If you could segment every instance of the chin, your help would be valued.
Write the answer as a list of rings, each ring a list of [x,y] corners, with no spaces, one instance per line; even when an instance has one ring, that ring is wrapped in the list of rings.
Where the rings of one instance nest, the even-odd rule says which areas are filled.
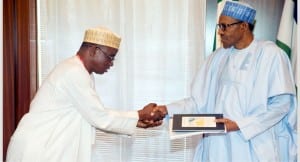
[[[222,47],[226,49],[231,47],[232,45],[228,43],[225,42],[227,41],[221,41]]]
[[[225,49],[231,47],[227,44],[222,43],[222,47],[225,48]]]
[[[103,74],[107,71],[102,71],[100,72],[94,72],[97,74]]]

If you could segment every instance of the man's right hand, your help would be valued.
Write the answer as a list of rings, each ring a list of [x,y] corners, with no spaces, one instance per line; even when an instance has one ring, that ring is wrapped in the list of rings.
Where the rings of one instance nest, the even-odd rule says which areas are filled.
[[[155,109],[157,105],[158,104],[152,103],[151,103],[147,104],[147,105],[142,108],[144,109],[138,110],[139,118],[139,120],[145,120],[152,121],[150,120],[156,121],[161,120],[163,117],[162,118],[161,113],[156,110]]]
[[[137,125],[139,127],[144,128],[157,126],[162,124],[162,121],[164,117],[165,117],[167,113],[166,108],[165,106],[157,106],[157,104],[153,103],[149,103],[148,105],[144,106],[144,108],[140,110],[138,110],[139,117],[139,121]]]

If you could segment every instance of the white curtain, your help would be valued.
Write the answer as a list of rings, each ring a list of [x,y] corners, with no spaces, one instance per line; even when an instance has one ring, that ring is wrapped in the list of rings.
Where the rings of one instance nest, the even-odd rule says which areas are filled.
[[[189,95],[190,84],[196,71],[204,60],[205,54],[205,23],[206,1],[202,0],[38,0],[39,56],[40,82],[58,62],[68,57],[75,55],[81,43],[85,29],[101,25],[111,29],[122,37],[121,46],[113,66],[105,75],[96,75],[96,83],[97,91],[105,105],[109,108],[124,110],[140,109],[149,102],[155,102],[159,104],[165,104],[180,99]],[[195,145],[198,139],[188,138],[180,140],[170,141],[165,129],[166,123],[158,130],[143,130],[137,129],[137,136],[130,138],[97,132],[97,143],[94,157],[95,161],[103,159],[114,161],[173,161],[191,161]]]

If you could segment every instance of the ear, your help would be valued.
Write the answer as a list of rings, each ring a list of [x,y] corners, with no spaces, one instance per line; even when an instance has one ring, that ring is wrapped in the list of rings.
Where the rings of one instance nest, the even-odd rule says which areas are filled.
[[[94,48],[90,47],[88,50],[89,54],[89,56],[94,57],[96,55],[97,49],[98,48]]]
[[[241,28],[244,32],[245,31],[249,29],[249,27],[248,23],[244,22],[241,24]]]

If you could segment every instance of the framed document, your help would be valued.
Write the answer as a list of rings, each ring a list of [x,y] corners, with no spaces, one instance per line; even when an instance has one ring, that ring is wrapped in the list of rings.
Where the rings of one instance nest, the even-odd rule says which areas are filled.
[[[225,127],[223,123],[216,123],[214,119],[223,118],[223,114],[174,114],[173,117],[173,122],[172,131],[195,131],[207,133],[224,133],[225,131]]]

